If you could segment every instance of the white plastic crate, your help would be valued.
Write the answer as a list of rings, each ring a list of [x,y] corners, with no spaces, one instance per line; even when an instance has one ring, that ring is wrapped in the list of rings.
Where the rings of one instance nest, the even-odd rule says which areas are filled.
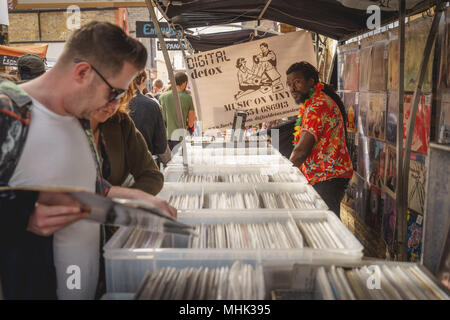
[[[208,197],[208,194],[221,192],[228,193],[251,193],[255,192],[259,195],[263,193],[278,193],[298,194],[307,196],[311,201],[306,203],[309,205],[301,208],[291,207],[283,207],[279,201],[277,207],[279,209],[315,209],[325,210],[329,208],[312,186],[301,182],[299,183],[265,183],[261,184],[235,183],[192,183],[188,184],[182,183],[165,183],[163,188],[158,195],[161,198],[168,201],[173,194],[191,193],[202,194],[204,198]],[[259,208],[265,209],[266,207],[262,197],[259,197]],[[203,201],[203,205],[201,209],[208,209],[208,201]],[[243,208],[234,208],[238,210]],[[275,208],[266,208],[270,210]],[[179,209],[186,209],[184,208],[176,208]]]
[[[168,234],[161,248],[153,249],[125,249],[121,248],[125,242],[131,230],[123,227],[119,229],[104,247],[107,287],[108,292],[134,292],[145,274],[147,270],[163,266],[174,265],[182,267],[195,265],[200,266],[208,266],[216,260],[232,262],[237,260],[241,260],[250,264],[260,262],[265,264],[279,263],[286,260],[286,264],[297,262],[307,263],[325,261],[358,261],[362,256],[362,246],[358,241],[345,227],[333,213],[328,211],[310,211],[248,210],[235,211],[225,210],[208,210],[202,213],[190,212],[180,213],[179,220],[187,224],[193,225],[201,223],[213,224],[230,222],[237,223],[261,223],[265,221],[284,221],[292,219],[297,221],[327,220],[335,233],[344,245],[344,249],[316,249],[309,247],[297,249],[188,249],[188,237]]]
[[[290,294],[290,298],[309,300],[324,300],[324,287],[318,276],[317,272],[320,267],[328,269],[332,266],[341,267],[348,269],[375,266],[388,266],[393,267],[398,266],[403,268],[413,266],[418,266],[429,286],[434,288],[441,293],[445,300],[449,300],[449,292],[436,278],[433,274],[428,271],[423,265],[406,262],[400,262],[365,259],[358,262],[326,261],[319,262],[315,261],[305,263],[305,262],[283,260],[275,261],[276,260],[269,261],[267,260],[263,262],[264,277],[266,292],[266,299],[272,299],[272,291],[277,290],[287,290],[296,292]],[[381,281],[381,290],[384,285]]]
[[[269,181],[266,182],[295,182],[307,184],[308,182],[302,173],[298,168],[289,165],[269,166],[252,166],[243,167],[239,166],[198,166],[190,167],[187,173],[182,166],[174,167],[176,166],[169,166],[164,171],[165,182],[173,183],[174,182],[180,182],[180,179],[185,173],[191,175],[214,175],[222,177],[219,182],[223,182],[223,177],[227,175],[235,175],[258,174],[264,177]],[[289,181],[274,181],[278,178],[277,175],[287,176]]]
[[[290,161],[283,156],[274,154],[270,155],[227,155],[229,154],[213,156],[200,154],[193,155],[188,155],[188,166],[205,165],[233,165],[237,166],[244,165],[272,165],[276,164],[280,165],[285,164],[292,165]],[[183,165],[183,157],[180,155],[175,155],[172,159],[168,164],[168,166],[177,165]]]

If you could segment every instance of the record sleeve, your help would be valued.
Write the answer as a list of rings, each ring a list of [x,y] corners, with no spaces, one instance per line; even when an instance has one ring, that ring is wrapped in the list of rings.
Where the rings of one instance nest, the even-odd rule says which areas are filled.
[[[388,51],[387,42],[385,41],[381,41],[374,44],[372,48],[371,57],[371,68],[369,82],[369,90],[374,91],[385,91],[386,89]]]
[[[396,145],[397,137],[398,111],[398,102],[399,104],[398,96],[398,92],[393,91],[388,93],[388,107],[386,123],[386,141],[391,144]]]
[[[394,147],[390,145],[386,145],[386,152],[385,173],[385,185],[388,190],[395,196],[396,188],[396,151],[395,147]]]
[[[51,192],[60,192],[65,193],[80,203],[85,211],[89,211],[89,215],[86,219],[102,224],[108,225],[133,227],[144,230],[165,233],[171,233],[187,235],[195,235],[191,226],[181,223],[167,213],[145,201],[124,199],[112,199],[79,189],[73,188],[39,186],[27,187],[15,186],[17,187],[1,187],[0,190],[26,190],[38,192],[42,191]]]
[[[343,68],[343,86],[344,90],[357,91],[359,82],[359,50],[352,50],[344,53],[344,60],[345,62]]]
[[[417,84],[419,70],[419,66],[422,59],[427,38],[430,28],[431,28],[432,18],[428,17],[419,18],[406,24],[405,37],[405,91],[414,91]],[[427,68],[422,87],[422,92],[431,92],[432,86],[432,58],[434,55],[434,45],[427,64]]]
[[[358,179],[357,174],[353,174],[353,175],[345,192],[342,202],[356,212],[357,208],[356,203],[356,199],[358,184]]]
[[[357,171],[358,173],[363,179],[368,180],[370,175],[369,171],[370,167],[369,150],[369,143],[370,139],[364,135],[358,134],[357,136],[358,141],[357,160]]]
[[[362,221],[366,221],[366,216],[368,211],[369,195],[369,184],[365,180],[360,177],[358,177],[358,187],[357,191],[356,198],[357,213],[360,218]]]
[[[372,47],[370,46],[366,46],[368,47],[361,48],[360,52],[359,79],[359,91],[365,91],[369,90],[369,86],[371,75],[371,65]]]
[[[411,150],[417,152],[427,154],[430,138],[431,107],[431,95],[421,95],[417,109],[417,110],[412,141]],[[404,99],[404,131],[403,140],[404,146],[406,146],[407,130],[409,123],[413,99],[413,94],[405,94]]]
[[[446,288],[450,290],[450,224],[447,228],[447,235],[443,249],[441,255],[439,264],[437,270],[437,274],[436,272],[437,277]]]
[[[385,140],[385,127],[387,104],[386,106],[387,98],[385,93],[369,93],[369,103],[367,121],[368,131],[368,135],[376,139]]]
[[[369,190],[369,194],[368,199],[369,197],[368,210],[366,216],[366,221],[365,219],[366,224],[376,232],[381,234],[381,226],[383,211],[383,202],[381,196],[381,190],[374,186],[370,186]]]
[[[424,212],[425,198],[426,173],[426,168],[425,164],[426,156],[418,153],[411,153],[411,158],[409,175],[408,190],[408,207],[421,214],[425,213]]]
[[[399,53],[400,55],[399,48],[400,50],[399,44],[397,30],[390,32],[390,41],[388,47],[389,47],[388,68],[388,90],[398,90],[399,86]]]
[[[439,74],[439,89],[450,89],[450,7],[447,7],[444,15],[445,17],[445,21],[444,26],[439,28],[442,35],[440,35],[442,40],[441,46]]]
[[[397,215],[396,204],[396,200],[392,198],[389,194],[383,192],[384,202],[384,209],[382,221],[382,230],[383,238],[386,244],[392,252],[393,248],[395,237],[396,213]]]
[[[359,104],[358,97],[358,92],[346,92],[344,93],[343,94],[343,101],[347,115],[347,131],[350,132],[356,132],[357,128],[358,120],[358,102]]]
[[[408,209],[407,226],[407,238],[408,236],[407,245],[407,255],[408,261],[415,262],[420,261],[422,248],[422,243],[423,221],[423,216],[412,209]]]
[[[370,93],[366,92],[362,92],[360,93],[359,94],[359,102],[358,106],[359,110],[359,114],[357,114],[358,132],[360,134],[362,134],[366,136],[368,135],[368,125],[367,125],[370,97]]]
[[[370,161],[369,172],[369,182],[379,188],[384,185],[385,157],[385,143],[381,142],[374,139],[370,139],[369,146],[369,157]]]
[[[438,143],[450,144],[450,89],[445,90],[438,90],[438,103],[437,124],[437,130],[436,134]]]

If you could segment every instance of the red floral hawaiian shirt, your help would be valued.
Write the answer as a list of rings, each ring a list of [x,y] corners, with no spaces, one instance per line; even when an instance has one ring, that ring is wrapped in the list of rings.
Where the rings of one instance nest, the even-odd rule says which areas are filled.
[[[353,173],[352,163],[346,146],[345,139],[344,122],[338,106],[330,97],[323,92],[311,97],[302,117],[301,131],[307,131],[312,134],[315,138],[316,143],[312,151],[300,168],[303,173],[311,185],[333,178],[351,178]]]

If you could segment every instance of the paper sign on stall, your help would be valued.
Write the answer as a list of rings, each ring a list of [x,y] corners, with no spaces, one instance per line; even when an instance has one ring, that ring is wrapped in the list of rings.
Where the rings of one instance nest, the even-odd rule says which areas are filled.
[[[298,108],[293,99],[286,84],[286,71],[294,62],[307,61],[316,67],[316,61],[311,34],[306,31],[300,31],[277,36],[191,55],[187,59],[187,70],[198,116],[203,123],[203,129],[224,129],[232,127],[235,110],[244,110],[247,114],[246,126],[291,116],[298,114]]]

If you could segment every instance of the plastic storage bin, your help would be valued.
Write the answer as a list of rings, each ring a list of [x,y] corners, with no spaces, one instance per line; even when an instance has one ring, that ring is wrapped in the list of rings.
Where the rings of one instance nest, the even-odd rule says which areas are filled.
[[[259,195],[263,193],[281,193],[306,194],[311,201],[310,204],[313,210],[319,209],[324,210],[328,209],[326,204],[312,186],[304,183],[267,183],[263,184],[213,183],[192,183],[188,184],[172,183],[165,183],[163,188],[158,195],[160,197],[168,201],[173,194],[193,193],[198,194],[202,194],[205,199],[208,195],[208,194],[220,192],[229,193],[246,193],[255,192]],[[266,208],[262,196],[259,197],[259,207],[263,209]],[[278,209],[299,209],[294,207],[282,207],[280,202],[278,204]],[[203,200],[203,207],[200,209],[208,209],[208,202]]]
[[[268,182],[275,182],[276,175],[280,174],[288,176],[290,181],[280,181],[283,182],[295,182],[307,184],[307,180],[298,168],[287,165],[281,165],[279,166],[247,166],[243,168],[240,166],[212,166],[205,167],[201,166],[197,167],[192,167],[186,172],[182,166],[178,167],[171,166],[166,168],[164,171],[165,181],[170,183],[179,182],[180,179],[185,173],[191,175],[216,175],[220,177],[233,174],[258,174],[264,176]],[[223,177],[217,182],[223,182]]]
[[[291,165],[291,162],[287,159],[279,155],[229,155],[229,154],[213,156],[200,154],[196,155],[188,155],[188,166],[205,165],[234,165],[238,166],[243,165],[260,165],[287,164]],[[175,155],[172,159],[168,164],[168,166],[177,165],[183,164],[183,157],[180,155]]]
[[[291,219],[298,221],[305,220],[309,221],[326,219],[344,245],[344,249],[317,249],[306,247],[298,249],[188,249],[188,237],[167,235],[162,248],[152,249],[121,249],[129,234],[128,229],[123,227],[119,229],[104,247],[107,287],[108,292],[134,292],[147,271],[158,266],[176,265],[182,267],[195,265],[200,266],[207,266],[216,260],[232,262],[236,260],[241,260],[250,264],[258,262],[268,265],[282,261],[287,265],[297,262],[307,263],[325,261],[358,261],[362,256],[362,246],[358,241],[345,227],[333,213],[328,211],[292,211],[248,210],[235,211],[225,210],[210,210],[200,213],[187,212],[179,214],[179,220],[185,223],[193,225],[201,223],[215,224],[220,223],[260,223],[266,221],[284,221]]]
[[[320,267],[330,268],[333,265],[337,267],[349,268],[351,269],[366,266],[396,266],[405,267],[417,265],[421,271],[426,275],[427,280],[434,284],[447,300],[449,299],[449,292],[424,266],[406,262],[398,262],[368,259],[355,262],[330,261],[317,263],[317,262],[308,263],[289,261],[266,261],[263,263],[264,277],[266,292],[266,299],[272,299],[274,294],[279,296],[283,295],[290,299],[319,300],[324,299],[324,288],[318,278],[317,272]],[[288,294],[284,293],[287,291],[291,292]],[[383,282],[380,287],[383,288]]]

